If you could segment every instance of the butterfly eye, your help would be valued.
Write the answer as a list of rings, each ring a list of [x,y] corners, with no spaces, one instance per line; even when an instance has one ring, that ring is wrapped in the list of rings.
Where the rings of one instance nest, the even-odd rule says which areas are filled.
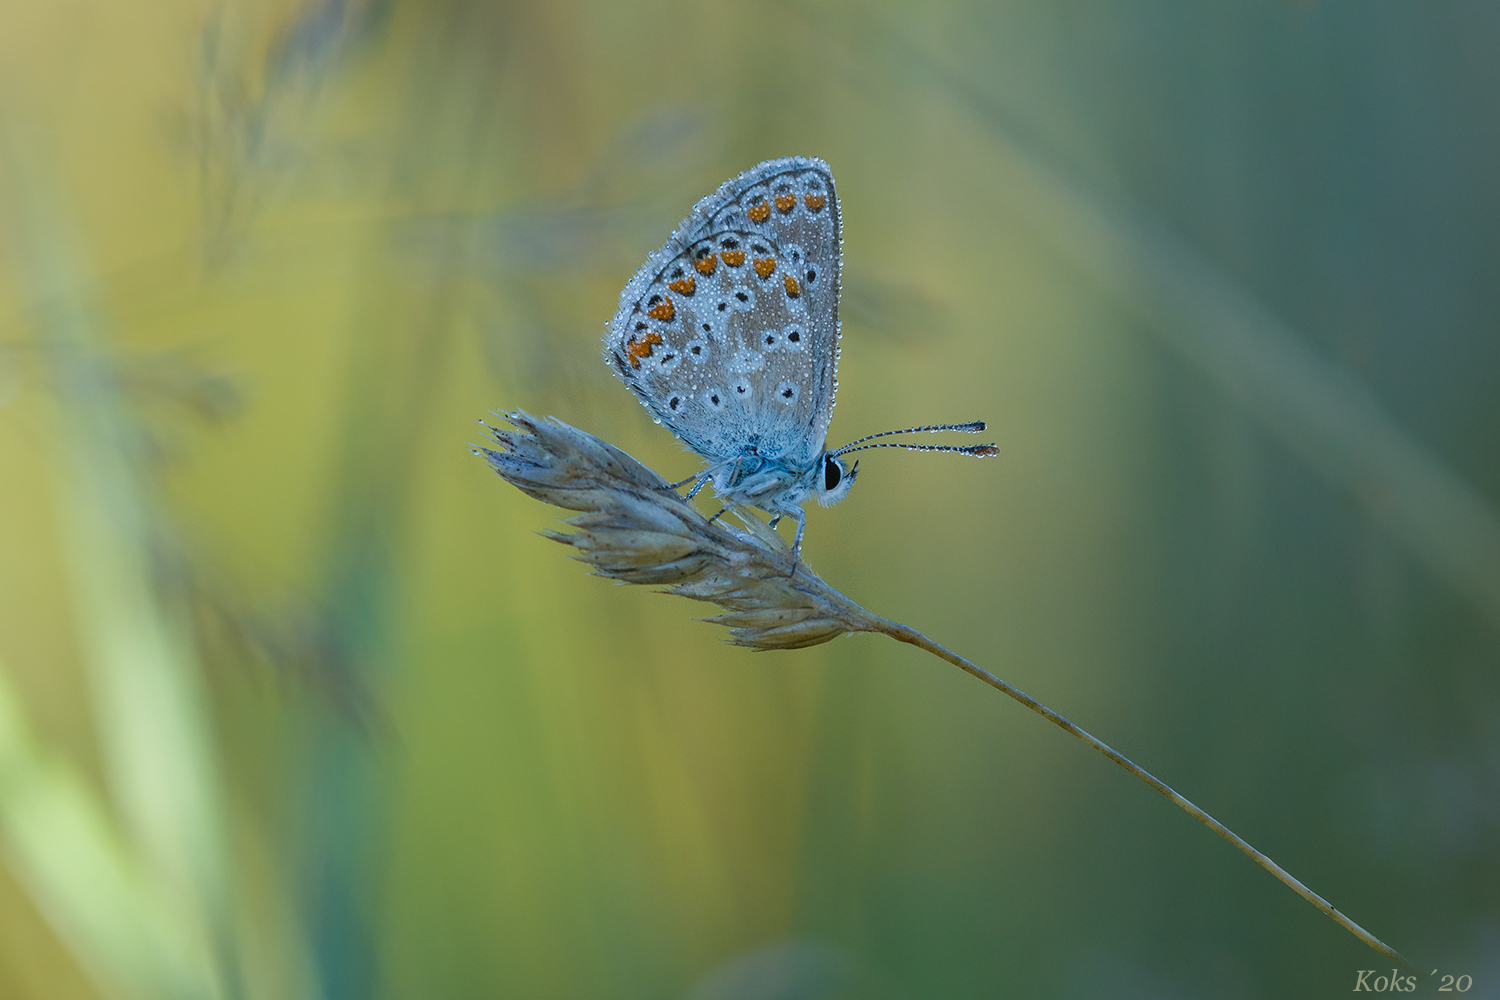
[[[830,456],[825,460],[824,475],[824,490],[830,492],[836,489],[843,477],[843,472],[838,460]]]

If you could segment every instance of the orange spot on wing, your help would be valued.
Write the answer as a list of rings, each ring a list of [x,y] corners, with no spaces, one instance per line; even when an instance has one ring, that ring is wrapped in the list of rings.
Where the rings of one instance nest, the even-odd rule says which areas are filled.
[[[670,299],[663,299],[662,302],[647,311],[647,315],[655,319],[665,322],[672,320],[675,314],[675,308]],[[647,336],[657,336],[657,342],[660,342],[660,336],[654,333]]]
[[[697,271],[706,276],[710,276],[715,272],[718,262],[717,254],[710,254],[709,255],[694,262],[694,266]]]
[[[641,359],[650,356],[655,345],[663,343],[663,337],[658,332],[651,332],[642,338],[631,338],[626,344],[626,353],[633,368],[639,369]]]
[[[811,211],[816,212],[822,209],[826,203],[826,197],[822,195],[806,194],[803,199],[806,207]]]
[[[763,201],[749,207],[747,211],[748,216],[754,223],[764,223],[770,214],[770,203]]]
[[[723,259],[728,266],[735,267],[741,266],[745,259],[745,253],[740,250],[727,250],[722,253]]]
[[[672,282],[667,286],[673,291],[685,296],[691,296],[695,293],[696,283],[694,278],[690,275],[686,277]]]
[[[795,207],[796,201],[795,195],[787,194],[775,196],[774,201],[777,209],[784,213],[790,212]]]
[[[787,274],[784,281],[786,292],[789,297],[795,298],[800,295],[800,288],[795,278],[791,275]]]
[[[755,259],[753,264],[755,272],[762,279],[766,279],[775,271],[776,265],[776,260],[772,257],[761,258]]]

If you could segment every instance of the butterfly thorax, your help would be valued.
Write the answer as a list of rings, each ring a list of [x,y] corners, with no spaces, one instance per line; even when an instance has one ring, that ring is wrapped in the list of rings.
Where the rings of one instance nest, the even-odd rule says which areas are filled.
[[[715,492],[730,503],[752,505],[772,513],[787,513],[796,510],[815,493],[821,459],[811,464],[763,455],[752,452],[747,452],[723,461],[708,469]]]

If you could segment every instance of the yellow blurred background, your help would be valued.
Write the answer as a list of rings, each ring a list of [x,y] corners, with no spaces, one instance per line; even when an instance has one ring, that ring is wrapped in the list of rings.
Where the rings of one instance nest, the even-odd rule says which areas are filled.
[[[839,508],[810,510],[805,557],[831,585],[1003,675],[1153,770],[1417,963],[1423,992],[1468,974],[1474,996],[1500,996],[1500,399],[1497,13],[1490,8],[1327,2],[680,2],[7,2],[0,19],[0,998],[62,998],[860,998],[1328,996],[1380,959],[1214,836],[1083,747],[952,668],[874,635],[760,655],[726,645],[705,607],[595,580],[538,534],[559,516],[498,480],[466,448],[493,407],[551,414],[612,441],[673,480],[698,468],[600,363],[599,338],[625,281],[702,195],[766,157],[816,154],[832,164],[845,215],[845,336],[831,445],[895,426],[985,418],[1002,455],[991,463],[876,452]]]

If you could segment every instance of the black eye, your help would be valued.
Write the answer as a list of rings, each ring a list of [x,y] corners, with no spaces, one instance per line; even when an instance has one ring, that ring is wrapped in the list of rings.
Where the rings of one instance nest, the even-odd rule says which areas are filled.
[[[800,342],[801,337],[799,331],[793,330],[788,335],[788,340],[795,343]]]
[[[817,278],[817,273],[815,269],[808,269],[806,272],[806,280],[808,284],[814,284]]]
[[[842,471],[836,459],[830,458],[825,461],[825,491],[833,491],[839,484],[842,478]]]
[[[673,397],[669,402],[669,406],[673,411],[677,410],[681,402],[680,397]]]

